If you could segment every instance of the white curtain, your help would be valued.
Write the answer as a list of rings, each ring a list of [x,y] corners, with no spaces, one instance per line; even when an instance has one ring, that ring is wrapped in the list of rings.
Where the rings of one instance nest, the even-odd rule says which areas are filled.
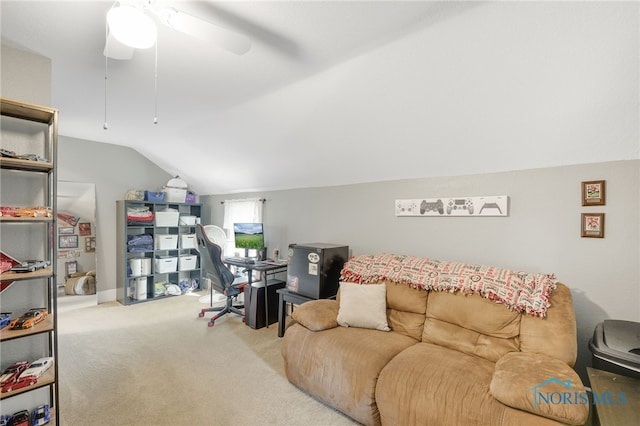
[[[223,227],[228,236],[227,243],[224,252],[228,255],[234,252],[235,246],[233,227],[233,223],[262,223],[263,200],[256,198],[254,199],[233,199],[224,201],[224,218]]]

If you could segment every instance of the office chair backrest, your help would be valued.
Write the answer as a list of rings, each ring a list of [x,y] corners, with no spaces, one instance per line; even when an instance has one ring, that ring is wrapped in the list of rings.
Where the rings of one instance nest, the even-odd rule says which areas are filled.
[[[203,267],[203,273],[212,281],[212,286],[216,291],[223,292],[233,283],[235,278],[233,274],[229,269],[222,261],[222,248],[209,239],[202,225],[198,224],[196,227],[196,237]]]

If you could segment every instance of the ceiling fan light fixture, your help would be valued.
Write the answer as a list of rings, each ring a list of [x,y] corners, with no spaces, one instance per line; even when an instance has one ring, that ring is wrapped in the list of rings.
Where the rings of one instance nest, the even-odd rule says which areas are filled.
[[[110,31],[117,40],[126,45],[134,48],[145,49],[154,45],[157,37],[157,29],[152,19],[141,10],[132,6],[120,5],[122,6],[112,8],[107,15],[107,21]]]

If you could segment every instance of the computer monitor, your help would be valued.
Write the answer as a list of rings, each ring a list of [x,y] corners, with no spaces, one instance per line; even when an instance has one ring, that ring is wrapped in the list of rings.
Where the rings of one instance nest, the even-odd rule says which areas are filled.
[[[264,249],[265,245],[263,229],[263,223],[234,223],[234,227],[235,247],[240,249],[241,248],[245,248],[245,256],[248,257],[249,250],[254,250],[259,251]]]

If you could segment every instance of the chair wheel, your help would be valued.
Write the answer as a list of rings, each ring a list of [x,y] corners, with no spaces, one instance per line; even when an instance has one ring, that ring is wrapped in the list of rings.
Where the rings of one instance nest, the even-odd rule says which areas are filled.
[[[199,318],[203,318],[205,315],[205,313],[204,312],[200,312],[198,315]]]
[[[212,321],[211,320],[208,324],[208,327],[212,327],[214,326],[214,322]]]

